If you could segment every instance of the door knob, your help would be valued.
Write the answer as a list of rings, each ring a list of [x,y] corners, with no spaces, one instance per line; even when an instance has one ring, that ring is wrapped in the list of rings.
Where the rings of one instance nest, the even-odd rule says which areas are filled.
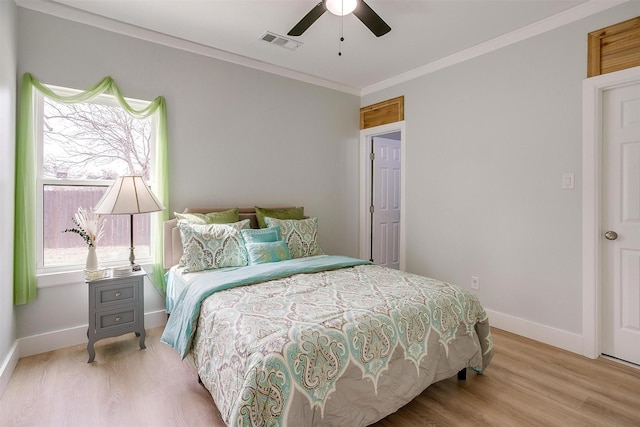
[[[614,231],[607,231],[605,234],[605,238],[609,240],[615,240],[618,238],[618,234]]]

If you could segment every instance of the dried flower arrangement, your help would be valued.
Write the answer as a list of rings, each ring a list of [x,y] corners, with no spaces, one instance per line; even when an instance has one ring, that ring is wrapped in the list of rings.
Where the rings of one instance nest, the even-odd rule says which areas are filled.
[[[104,233],[104,226],[107,219],[98,214],[94,213],[92,209],[88,211],[80,206],[77,212],[72,220],[76,226],[76,228],[66,229],[62,232],[70,232],[75,233],[82,237],[89,247],[94,247],[96,243],[100,240]]]

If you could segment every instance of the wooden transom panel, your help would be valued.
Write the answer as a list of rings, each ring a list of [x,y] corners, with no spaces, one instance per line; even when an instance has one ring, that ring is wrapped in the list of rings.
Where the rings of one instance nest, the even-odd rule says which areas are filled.
[[[587,76],[591,77],[638,66],[640,66],[640,16],[596,31],[588,33],[588,65]]]
[[[365,129],[405,120],[404,119],[404,95],[396,98],[391,99],[367,106],[360,109],[360,130]]]

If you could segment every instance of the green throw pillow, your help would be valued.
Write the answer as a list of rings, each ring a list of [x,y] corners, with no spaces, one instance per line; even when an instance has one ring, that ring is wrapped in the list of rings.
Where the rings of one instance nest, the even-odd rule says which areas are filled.
[[[277,209],[262,208],[256,206],[255,208],[257,220],[260,228],[264,228],[267,227],[264,218],[267,217],[279,219],[283,219],[300,220],[304,218],[304,207]]]
[[[201,213],[173,213],[179,222],[186,222],[192,224],[225,224],[239,222],[239,208],[233,208],[231,209],[219,212]]]

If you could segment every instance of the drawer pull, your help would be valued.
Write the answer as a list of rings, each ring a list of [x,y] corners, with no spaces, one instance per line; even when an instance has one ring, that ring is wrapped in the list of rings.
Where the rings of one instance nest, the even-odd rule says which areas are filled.
[[[117,297],[121,296],[121,293],[120,292],[116,292],[115,295]]]
[[[120,317],[116,317],[115,320],[115,322],[118,322],[122,319]]]

